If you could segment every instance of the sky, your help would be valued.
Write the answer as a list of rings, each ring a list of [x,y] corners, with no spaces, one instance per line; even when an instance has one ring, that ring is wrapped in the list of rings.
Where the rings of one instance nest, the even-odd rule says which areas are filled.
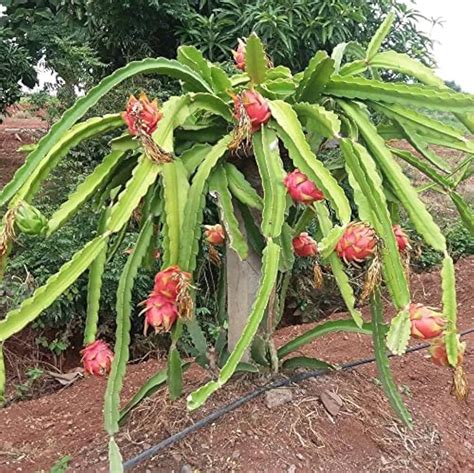
[[[416,0],[416,7],[424,16],[443,19],[442,25],[432,26],[426,22],[421,24],[422,29],[429,34],[436,42],[434,46],[434,54],[438,67],[438,75],[445,80],[455,80],[465,92],[474,93],[474,63],[472,49],[474,42],[474,0]]]

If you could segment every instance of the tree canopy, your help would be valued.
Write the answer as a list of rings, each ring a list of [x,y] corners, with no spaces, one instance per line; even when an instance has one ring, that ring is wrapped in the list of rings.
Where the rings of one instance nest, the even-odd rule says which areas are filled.
[[[221,62],[229,60],[229,51],[236,47],[237,39],[254,31],[261,37],[274,64],[281,64],[296,70],[304,68],[317,49],[330,51],[341,42],[358,43],[363,46],[367,44],[385,15],[393,9],[396,17],[393,32],[386,45],[392,49],[409,54],[431,64],[431,40],[419,30],[418,19],[422,16],[414,9],[412,0],[142,0],[126,0],[118,2],[114,0],[4,0],[6,11],[1,23],[10,31],[11,47],[16,48],[18,62],[11,66],[12,55],[2,54],[1,67],[17,69],[13,82],[24,79],[25,57],[29,63],[29,82],[36,76],[33,67],[42,58],[47,67],[57,72],[62,84],[71,89],[80,84],[86,87],[130,60],[153,56],[174,57],[179,44],[194,44],[211,60]]]

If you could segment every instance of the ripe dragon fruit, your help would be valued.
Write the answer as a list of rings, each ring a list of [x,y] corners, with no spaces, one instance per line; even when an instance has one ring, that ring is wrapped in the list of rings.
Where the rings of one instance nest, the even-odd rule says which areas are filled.
[[[396,224],[394,225],[393,226],[393,230],[398,247],[398,248],[400,252],[404,252],[405,250],[410,248],[410,245],[409,240],[407,235],[400,225]]]
[[[242,71],[246,70],[245,69],[245,53],[246,45],[245,41],[239,38],[238,41],[238,46],[236,50],[232,51],[236,67]]]
[[[109,373],[114,355],[107,343],[101,340],[97,340],[87,345],[81,352],[84,369],[86,373],[97,376],[103,376]]]
[[[292,243],[295,254],[301,257],[312,257],[316,256],[318,252],[317,243],[307,232],[304,232],[299,235],[293,238]]]
[[[321,190],[317,188],[315,184],[307,178],[308,177],[297,169],[295,170],[285,176],[284,183],[290,195],[294,201],[308,205],[314,203],[312,202],[323,200],[324,196]]]
[[[445,342],[441,339],[436,339],[432,344],[429,350],[430,355],[432,360],[434,364],[444,367],[449,365],[446,349]],[[463,363],[464,356],[464,352],[466,345],[465,343],[458,343],[458,355],[457,364],[460,365]]]
[[[411,303],[409,309],[411,325],[411,335],[417,338],[427,340],[439,336],[443,332],[446,322],[441,313],[436,312],[420,303],[415,304]]]
[[[156,333],[163,331],[167,332],[172,328],[178,317],[178,310],[175,302],[161,295],[154,294],[152,293],[149,297],[146,302],[145,314],[144,333],[146,336],[149,326],[153,327]]]
[[[205,235],[206,239],[210,244],[215,245],[222,245],[225,240],[225,235],[224,230],[221,224],[217,224],[215,225],[205,225]]]
[[[234,96],[234,115],[239,124],[246,118],[249,120],[252,133],[258,131],[262,125],[268,122],[271,116],[269,105],[261,94],[253,90],[245,90],[242,94]]]
[[[128,129],[131,134],[136,136],[142,134],[147,135],[151,135],[156,129],[159,121],[163,115],[158,108],[158,104],[156,99],[150,102],[146,94],[142,93],[138,99],[132,95],[128,100],[126,111],[122,113],[122,117],[128,126]]]
[[[154,282],[154,287],[153,292],[154,294],[163,296],[169,299],[175,301],[178,295],[179,285],[180,278],[184,278],[184,280],[191,280],[191,274],[186,272],[181,271],[178,266],[171,266],[166,269],[156,274]]]
[[[377,239],[374,231],[368,224],[361,222],[354,222],[347,227],[343,235],[336,245],[336,253],[347,263],[361,263],[373,256],[377,245]]]

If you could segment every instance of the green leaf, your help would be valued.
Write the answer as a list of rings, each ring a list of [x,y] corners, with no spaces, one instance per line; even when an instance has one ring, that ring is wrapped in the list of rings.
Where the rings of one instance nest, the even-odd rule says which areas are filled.
[[[255,84],[259,84],[265,81],[267,70],[267,66],[265,53],[263,45],[258,37],[254,32],[248,38],[246,42],[245,55],[245,70],[251,80]]]
[[[208,144],[198,143],[182,153],[179,158],[182,162],[187,172],[187,178],[191,177],[207,155],[212,148],[212,146]]]
[[[240,228],[239,223],[235,215],[235,213],[231,195],[228,186],[227,178],[223,166],[218,166],[215,170],[211,178],[209,189],[217,193],[218,201],[222,217],[221,219],[225,227],[227,236],[229,237],[229,245],[239,256],[240,260],[245,260],[248,255],[248,246],[244,236]]]
[[[455,272],[454,264],[452,259],[447,253],[443,260],[442,268],[441,272],[442,286],[443,315],[447,321],[447,327],[445,337],[446,349],[449,363],[454,367],[456,367],[458,363],[458,349],[457,324],[457,306],[456,295]]]
[[[150,397],[167,382],[167,369],[162,369],[150,377],[139,389],[135,394],[127,403],[120,412],[119,421],[119,425],[122,425],[131,411],[135,408],[146,398]],[[182,370],[185,371],[190,367],[191,363],[183,363]]]
[[[88,243],[79,251],[75,254],[71,260],[63,265],[58,272],[50,277],[44,285],[35,290],[32,296],[22,302],[20,307],[9,312],[4,319],[0,321],[0,343],[21,330],[27,325],[34,320],[62,294],[67,288],[71,286],[84,271],[88,268],[104,247],[108,237],[108,233],[97,237]]]
[[[341,223],[345,224],[349,222],[351,217],[351,209],[347,198],[343,190],[332,175],[316,157],[311,150],[295,112],[289,104],[281,101],[273,101],[269,103],[273,117],[278,124],[277,129],[278,135],[282,140],[289,153],[294,164],[302,172],[320,188],[335,210]]]
[[[254,133],[252,140],[254,153],[262,183],[264,196],[263,201],[262,225],[261,226],[263,235],[270,238],[277,238],[280,234],[285,217],[287,193],[286,189],[283,183],[284,177],[284,168],[279,154],[278,139],[275,132],[264,125],[260,131]]]
[[[186,169],[180,160],[163,165],[162,173],[164,192],[164,212],[166,220],[163,243],[164,252],[163,265],[165,267],[179,263],[180,254],[182,231],[185,215],[185,206],[187,201],[189,186]]]
[[[280,250],[279,246],[271,241],[267,241],[267,246],[263,253],[262,270],[262,279],[249,317],[242,333],[232,353],[221,370],[217,381],[212,381],[203,386],[189,395],[187,400],[188,409],[193,410],[200,407],[207,399],[210,395],[226,383],[234,373],[244,353],[251,343],[262,320],[272,292],[275,285],[278,272],[278,265]]]
[[[393,51],[387,51],[378,54],[372,59],[371,64],[372,67],[388,69],[412,76],[416,78],[420,81],[428,85],[450,90],[443,80],[439,78],[434,74],[433,70],[417,61],[404,54]],[[474,132],[474,114],[463,114],[455,113],[455,115],[462,124],[472,133]],[[358,72],[362,72],[366,69],[364,68]]]
[[[5,395],[4,397],[5,392],[6,378],[6,373],[4,357],[3,343],[4,342],[0,343],[0,405],[2,405],[5,399]]]
[[[210,85],[212,85],[212,81],[210,64],[204,57],[202,53],[198,49],[193,46],[183,45],[178,48],[177,53],[177,60],[181,63],[187,66],[191,69],[199,73],[204,80]]]
[[[97,166],[94,170],[77,188],[51,217],[48,222],[47,236],[49,236],[74,216],[83,204],[96,193],[97,190],[110,178],[124,154],[122,151],[114,151],[105,157],[102,163]]]
[[[219,67],[214,64],[211,64],[211,76],[213,88],[220,96],[224,98],[228,90],[232,88],[231,82],[229,78],[222,68]]]
[[[394,154],[402,159],[409,164],[417,169],[424,174],[430,179],[441,186],[444,189],[450,189],[454,184],[448,179],[440,174],[430,166],[421,160],[410,152],[406,150],[401,150],[395,147],[389,146],[388,149]]]
[[[355,75],[359,75],[367,70],[367,64],[365,60],[357,60],[352,62],[348,63],[341,67],[338,74],[342,77],[346,77]]]
[[[285,222],[282,227],[282,230],[280,236],[277,241],[281,248],[281,253],[279,269],[282,273],[289,271],[293,268],[295,257],[292,241],[294,233],[292,228]]]
[[[167,381],[167,371],[168,370],[164,369],[157,372],[144,383],[137,392],[128,402],[120,412],[119,419],[119,424],[121,424],[132,410],[144,399],[151,396],[155,392]]]
[[[131,135],[128,132],[118,137],[110,140],[109,144],[112,151],[121,151],[125,152],[130,151],[134,151],[140,148],[140,142],[135,136]]]
[[[413,128],[428,140],[443,137],[448,147],[454,147],[453,143],[459,142],[460,150],[470,152],[474,152],[474,146],[471,141],[464,137],[462,131],[456,128],[418,112],[398,105],[384,106],[386,105],[376,105],[377,109],[387,114],[392,118],[397,120],[401,118],[410,123]]]
[[[132,177],[127,183],[125,190],[119,195],[117,203],[112,210],[109,222],[107,227],[109,231],[115,232],[122,228],[149,188],[155,181],[159,173],[164,167],[168,166],[166,171],[167,175],[173,174],[173,167],[169,168],[170,165],[179,166],[180,171],[180,175],[184,173],[184,180],[186,177],[186,172],[182,163],[177,161],[164,165],[160,165],[143,155],[133,172]],[[189,112],[189,107],[190,95],[179,97],[171,97],[163,106],[163,117],[160,122],[160,125],[153,134],[153,140],[162,148],[168,152],[173,152],[173,130],[185,120]],[[172,195],[176,200],[178,195]],[[171,205],[171,201],[167,203]]]
[[[348,43],[343,42],[338,44],[334,47],[334,48],[332,52],[331,57],[334,61],[334,65],[335,73],[338,74],[341,66],[342,60],[344,56]]]
[[[385,393],[393,409],[397,415],[408,427],[412,428],[412,419],[410,414],[404,404],[392,375],[386,350],[384,325],[383,320],[383,310],[379,290],[377,289],[375,294],[372,299],[371,303],[371,307],[373,334],[373,340],[376,363],[381,383]]]
[[[259,90],[262,92],[265,97],[272,99],[283,99],[294,94],[296,87],[295,83],[292,79],[288,78],[280,78],[273,80],[267,80],[259,86]]]
[[[102,284],[102,278],[106,262],[108,238],[102,249],[94,260],[89,268],[89,274],[87,292],[87,313],[84,332],[84,347],[96,340],[97,325],[99,316],[100,299]],[[110,208],[107,208],[103,210],[99,220],[98,229],[97,233],[102,235]]]
[[[336,225],[324,236],[318,244],[319,253],[321,254],[322,258],[327,259],[334,250],[338,242],[344,233],[346,226],[343,227]]]
[[[329,371],[335,369],[334,365],[318,359],[309,357],[301,356],[289,358],[283,361],[282,365],[282,369],[285,370],[293,371],[297,369],[307,369],[314,370]]]
[[[207,351],[207,343],[204,332],[201,328],[197,319],[194,317],[186,322],[186,327],[188,331],[194,346],[197,350],[200,355],[205,355]]]
[[[377,130],[360,107],[340,101],[339,103],[345,113],[355,121],[373,157],[393,189],[395,194],[406,209],[410,218],[419,234],[424,238],[426,242],[436,250],[444,252],[446,247],[445,238],[420,199],[418,194],[393,158],[389,150],[386,146],[382,138],[377,134]]]
[[[334,277],[346,306],[354,321],[358,327],[362,327],[363,323],[362,315],[359,310],[355,308],[355,296],[347,275],[344,270],[343,264],[337,254],[332,251],[327,257],[327,261],[329,262]],[[332,223],[327,206],[322,202],[315,203],[315,208],[319,224],[323,237],[328,236],[332,229]]]
[[[350,167],[346,161],[345,167],[348,177],[349,184],[353,191],[354,201],[356,205],[359,218],[359,220],[368,222],[372,220],[373,216],[371,207],[366,196],[359,185],[352,172]]]
[[[258,367],[251,363],[247,362],[239,362],[236,367],[235,372],[254,373],[259,373],[259,371]]]
[[[431,69],[420,62],[411,58],[406,54],[393,51],[383,51],[385,52],[380,52],[371,58],[370,62],[370,66],[374,68],[388,69],[408,75],[417,78],[422,82],[432,86],[443,87],[445,86],[444,81],[438,78]]]
[[[463,222],[464,226],[468,229],[472,236],[474,236],[474,212],[472,208],[461,196],[461,195],[456,192],[452,192],[449,194],[459,213]]]
[[[387,346],[395,355],[401,355],[405,353],[410,337],[410,320],[408,308],[405,308],[397,314],[397,316],[392,319],[387,336]]]
[[[120,415],[120,394],[122,387],[129,355],[132,295],[135,279],[145,257],[153,232],[153,224],[150,217],[144,225],[138,237],[134,250],[128,258],[120,278],[117,291],[116,306],[116,331],[113,361],[107,384],[104,400],[104,428],[111,437],[120,429],[118,424]]]
[[[392,223],[383,191],[383,183],[373,160],[364,147],[347,139],[341,139],[341,147],[345,160],[367,201],[371,210],[369,223],[375,228],[377,234],[382,239],[383,243],[381,250],[385,280],[396,307],[400,309],[406,306],[410,300],[409,289],[397,244],[392,227]]]
[[[125,188],[120,194],[117,202],[112,208],[109,219],[107,223],[107,230],[113,232],[117,232],[123,227],[130,217],[133,211],[139,204],[142,198],[147,192],[149,188],[155,181],[162,167],[143,155],[140,159],[139,162],[133,171],[131,179],[127,183]]]
[[[109,471],[112,473],[122,473],[123,471],[122,457],[119,448],[116,443],[112,436],[109,441],[109,454],[108,452],[109,460]]]
[[[365,323],[360,327],[351,319],[344,320],[338,320],[325,322],[314,327],[305,332],[301,335],[295,338],[278,349],[278,358],[281,359],[288,355],[288,354],[300,349],[303,346],[310,343],[315,339],[330,333],[339,332],[348,332],[359,333],[367,335],[371,335],[372,331],[372,327],[371,324]]]
[[[365,60],[370,64],[371,59],[376,55],[382,44],[382,43],[389,33],[395,18],[395,14],[392,10],[386,17],[372,38],[368,46],[366,55]]]
[[[341,124],[338,116],[334,113],[325,109],[325,108],[319,105],[306,103],[299,103],[292,106],[297,113],[300,120],[305,126],[309,130],[318,134],[326,138],[333,139],[339,137]]]
[[[184,210],[183,225],[180,245],[179,262],[180,267],[189,271],[194,271],[196,263],[196,258],[199,247],[199,240],[201,236],[201,225],[203,218],[203,212],[205,205],[205,191],[210,174],[220,160],[226,152],[231,139],[230,134],[224,137],[215,145],[207,151],[206,156],[198,168],[189,190]]]
[[[19,202],[23,200],[31,202],[42,182],[46,179],[50,172],[65,155],[74,147],[84,140],[91,138],[117,128],[124,125],[123,121],[119,113],[102,117],[95,117],[74,126],[67,132],[63,134],[47,155],[32,169],[15,197],[9,207],[13,207]],[[23,173],[23,168],[28,168],[30,157],[28,157],[26,163],[16,172],[19,174]]]
[[[264,366],[270,366],[269,358],[268,357],[268,353],[269,349],[268,344],[263,337],[257,334],[254,338],[252,342],[250,351],[252,360],[258,364]]]
[[[168,376],[168,387],[171,400],[176,400],[181,396],[183,388],[182,375],[182,364],[179,352],[175,347],[172,347],[170,351],[168,362]]]
[[[454,112],[463,112],[474,111],[474,95],[460,93],[445,89],[434,87],[391,82],[387,83],[375,80],[371,80],[363,78],[343,77],[333,76],[328,83],[324,93],[326,95],[343,98],[367,100],[378,102],[393,103],[417,107]]]
[[[334,60],[327,56],[327,53],[323,51],[318,51],[314,57],[310,61],[308,66],[304,72],[303,80],[300,82],[296,91],[296,100],[299,102],[308,102],[312,103],[316,102],[324,91],[334,71]]]
[[[4,187],[0,194],[0,207],[11,199],[38,165],[46,154],[51,150],[58,141],[69,129],[79,119],[105,95],[117,85],[131,76],[143,73],[156,73],[170,76],[176,79],[182,80],[197,91],[212,92],[206,82],[196,73],[189,68],[174,60],[162,58],[150,59],[132,62],[103,79],[98,85],[90,89],[88,93],[77,101],[61,118],[39,142],[37,148],[28,156],[26,164],[17,173],[12,181]]]
[[[224,167],[229,184],[229,188],[233,196],[243,204],[249,207],[261,210],[263,207],[262,200],[256,191],[247,180],[242,172],[234,165],[228,162],[225,162]]]

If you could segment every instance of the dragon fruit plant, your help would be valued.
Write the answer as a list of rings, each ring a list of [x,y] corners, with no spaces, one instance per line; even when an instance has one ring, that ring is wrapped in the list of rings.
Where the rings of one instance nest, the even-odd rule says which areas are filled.
[[[395,411],[408,425],[412,421],[390,373],[386,347],[399,356],[405,352],[410,336],[434,339],[433,357],[439,365],[450,365],[462,381],[462,347],[456,329],[456,298],[453,262],[447,251],[445,238],[400,166],[401,159],[425,174],[436,189],[451,197],[467,227],[474,230],[473,212],[455,189],[469,174],[474,145],[459,130],[420,113],[419,108],[451,112],[474,134],[474,95],[453,92],[428,68],[404,54],[380,50],[394,17],[389,15],[366,49],[342,43],[331,54],[319,50],[303,72],[294,73],[284,66],[273,67],[255,33],[238,43],[235,74],[228,76],[220,66],[209,62],[192,45],[178,48],[177,60],[153,58],[131,63],[111,74],[77,101],[44,136],[0,195],[0,206],[7,206],[0,234],[0,264],[3,269],[18,232],[48,237],[68,222],[85,202],[95,197],[100,206],[96,235],[26,300],[0,320],[0,344],[32,322],[84,273],[88,272],[88,305],[83,354],[86,371],[100,375],[109,372],[105,401],[105,427],[110,436],[110,459],[113,471],[120,470],[120,456],[114,437],[127,413],[146,395],[166,381],[171,399],[183,394],[182,372],[189,365],[182,362],[177,346],[185,327],[193,340],[196,362],[207,365],[208,345],[194,313],[197,257],[201,244],[247,259],[250,252],[258,253],[261,263],[261,280],[245,326],[232,350],[220,343],[218,362],[219,375],[187,396],[189,410],[198,408],[239,370],[263,371],[322,366],[322,361],[292,354],[307,343],[331,331],[351,331],[372,336],[382,385]],[[276,349],[271,335],[279,319],[296,254],[319,259],[333,274],[351,318],[323,323]],[[167,370],[154,376],[120,412],[119,397],[129,355],[132,292],[137,271],[159,249],[163,263],[141,313],[145,331],[170,332],[171,344]],[[50,171],[79,142],[122,128],[123,134],[110,142],[110,153],[47,220],[30,203]],[[444,256],[442,268],[442,310],[438,313],[412,300],[404,264],[410,241],[398,223],[398,209],[403,209],[421,237]],[[113,352],[96,337],[102,276],[107,257],[134,213],[140,216],[140,233],[121,274],[116,301],[116,334]],[[99,100],[125,79],[141,73],[166,75],[181,81],[183,93],[160,104],[145,95],[131,98],[124,112],[79,121]],[[349,275],[356,271],[367,272],[365,291],[372,305],[372,321],[363,321]],[[336,170],[317,158],[326,140],[338,142],[342,158]],[[431,143],[464,152],[468,157],[454,169],[432,150]],[[208,193],[219,203],[221,221],[217,226],[202,220]],[[396,314],[388,324],[383,320],[380,289],[384,285]],[[392,147],[388,139],[404,138],[419,152],[418,156]],[[413,78],[407,83],[382,81],[380,72],[390,71]],[[241,165],[253,161],[259,174],[258,186]],[[318,224],[316,235],[307,234],[307,225],[315,218]],[[372,113],[385,118],[379,127],[372,120]],[[340,181],[347,180],[351,188],[350,198]],[[155,234],[157,227],[162,235],[160,249]],[[358,267],[346,272],[348,265]]]

